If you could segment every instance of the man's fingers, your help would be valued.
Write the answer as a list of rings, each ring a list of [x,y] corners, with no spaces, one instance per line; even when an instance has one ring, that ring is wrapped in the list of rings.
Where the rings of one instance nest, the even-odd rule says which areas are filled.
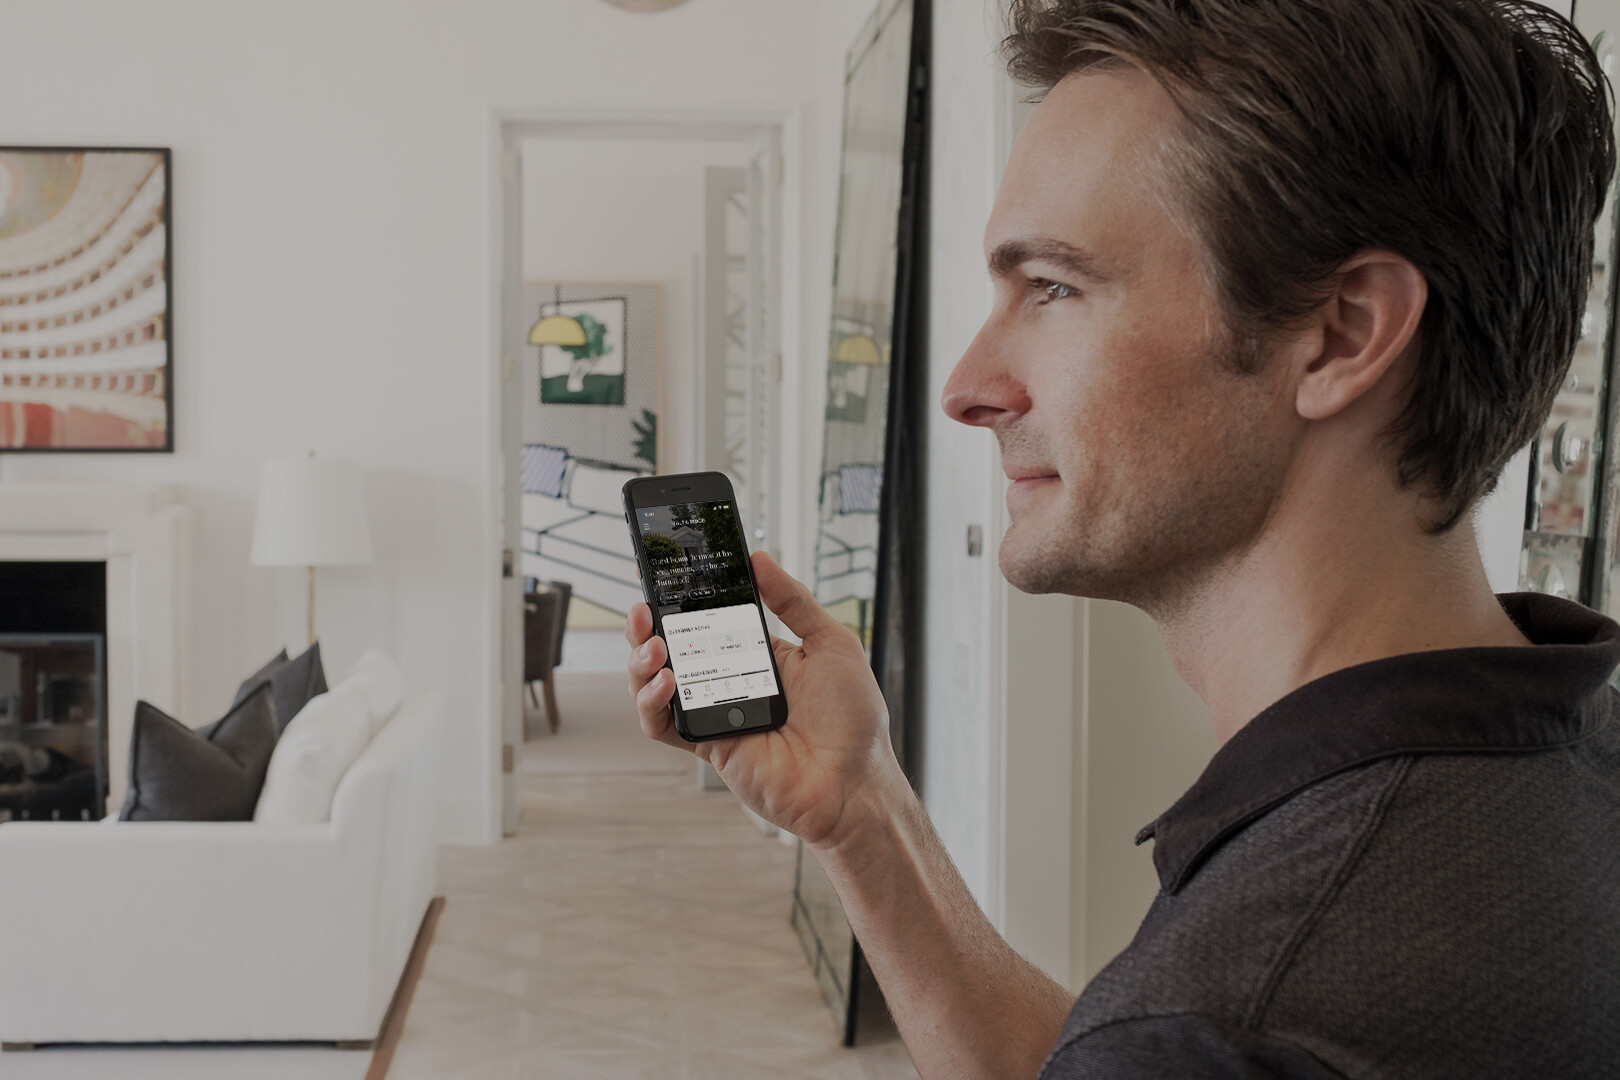
[[[690,750],[691,746],[674,731],[672,714],[669,703],[675,688],[673,673],[665,669],[655,674],[635,695],[637,710],[643,732],[652,739],[678,748]]]
[[[840,624],[820,606],[806,587],[788,574],[765,552],[754,552],[752,562],[756,580],[762,600],[778,617],[787,628],[806,642],[841,628]]]
[[[649,605],[643,602],[633,604],[627,618],[625,635],[632,648],[640,646],[652,635],[653,628]]]
[[[630,678],[629,689],[635,701],[641,726],[647,737],[683,749],[691,749],[674,730],[670,701],[674,691],[673,673],[664,667],[667,651],[662,639],[653,636],[650,610],[644,602],[632,606],[626,625],[626,637],[633,648],[627,668]]]
[[[667,652],[662,638],[650,637],[639,647],[633,650],[628,666],[630,675],[637,685],[654,677],[665,663]]]

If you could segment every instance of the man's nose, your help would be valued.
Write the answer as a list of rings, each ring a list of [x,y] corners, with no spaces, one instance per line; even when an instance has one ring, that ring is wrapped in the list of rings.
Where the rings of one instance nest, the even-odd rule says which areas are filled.
[[[1020,416],[1030,409],[1029,391],[1004,362],[1005,335],[997,329],[993,318],[980,331],[956,365],[943,390],[941,406],[948,417],[964,424],[994,428],[1000,423]]]

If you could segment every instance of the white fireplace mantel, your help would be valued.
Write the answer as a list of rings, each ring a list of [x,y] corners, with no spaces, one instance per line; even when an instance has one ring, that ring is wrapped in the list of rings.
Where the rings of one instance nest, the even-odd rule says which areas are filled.
[[[178,487],[51,483],[0,483],[0,561],[105,561],[107,566],[107,734],[111,809],[121,805],[127,784],[127,755],[135,701],[140,698],[181,717],[186,610],[188,606],[187,513]]]

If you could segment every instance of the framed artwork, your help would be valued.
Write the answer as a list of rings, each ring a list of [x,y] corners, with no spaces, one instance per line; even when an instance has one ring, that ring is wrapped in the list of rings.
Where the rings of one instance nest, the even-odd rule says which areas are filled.
[[[167,148],[0,147],[0,452],[173,451],[170,223],[170,152]]]
[[[628,342],[626,338],[628,299],[622,295],[595,299],[555,301],[541,305],[537,327],[549,320],[571,320],[579,329],[580,342],[538,344],[541,373],[541,403],[549,404],[624,405]]]

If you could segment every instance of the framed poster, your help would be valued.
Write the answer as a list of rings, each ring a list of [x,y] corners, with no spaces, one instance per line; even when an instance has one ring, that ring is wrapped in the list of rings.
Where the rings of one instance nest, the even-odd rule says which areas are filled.
[[[165,148],[0,147],[0,452],[173,451],[169,150]]]
[[[582,342],[544,343],[538,345],[541,374],[541,403],[548,404],[624,405],[628,342],[626,337],[628,298],[622,295],[580,300],[560,300],[540,305],[539,322],[551,319],[571,320],[578,328]]]

